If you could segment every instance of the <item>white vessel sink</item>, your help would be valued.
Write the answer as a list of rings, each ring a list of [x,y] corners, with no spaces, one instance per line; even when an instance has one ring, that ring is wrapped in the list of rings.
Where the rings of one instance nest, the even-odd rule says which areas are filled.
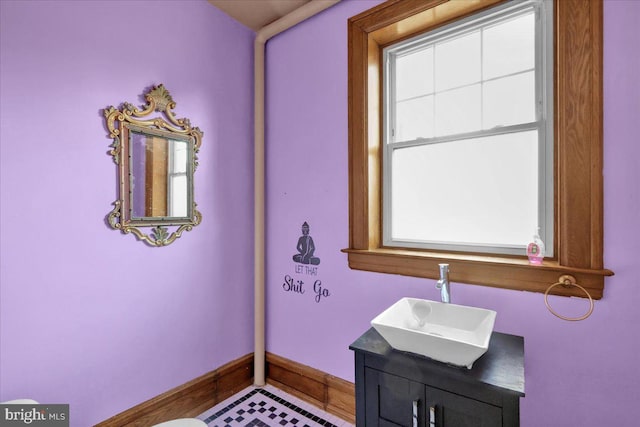
[[[474,362],[487,351],[497,312],[491,310],[413,298],[402,298],[371,321],[372,325],[394,349],[415,353],[442,362],[471,369]]]

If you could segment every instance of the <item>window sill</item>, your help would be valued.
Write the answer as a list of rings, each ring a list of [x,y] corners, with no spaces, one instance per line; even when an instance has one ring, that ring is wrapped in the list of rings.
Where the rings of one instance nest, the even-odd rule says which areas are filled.
[[[560,276],[568,274],[574,276],[577,283],[586,289],[593,299],[601,299],[603,295],[604,277],[613,275],[612,271],[606,269],[598,270],[562,266],[555,260],[545,260],[542,265],[531,265],[524,257],[513,257],[466,254],[441,253],[407,249],[384,248],[366,249],[342,249],[348,256],[348,262],[351,269],[404,275],[434,279],[439,277],[438,263],[450,263],[450,281],[524,291],[540,292],[544,293],[549,286],[559,281]],[[573,287],[556,286],[549,292],[556,295],[586,297],[579,288]]]

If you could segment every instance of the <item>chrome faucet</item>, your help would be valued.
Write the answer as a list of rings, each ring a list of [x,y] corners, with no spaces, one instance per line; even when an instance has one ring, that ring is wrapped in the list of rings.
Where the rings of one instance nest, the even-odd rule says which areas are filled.
[[[441,289],[441,299],[443,303],[450,303],[450,294],[449,271],[449,264],[439,264],[440,275],[440,279],[436,283],[436,288]]]

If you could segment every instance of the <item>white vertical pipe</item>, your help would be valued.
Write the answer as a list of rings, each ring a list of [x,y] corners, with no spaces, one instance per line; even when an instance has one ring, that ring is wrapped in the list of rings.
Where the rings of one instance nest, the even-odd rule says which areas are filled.
[[[308,18],[338,3],[341,0],[313,0],[276,21],[264,27],[257,32],[254,47],[254,215],[254,359],[254,385],[262,387],[265,383],[265,234],[265,159],[264,116],[265,92],[265,44],[270,38]]]
[[[265,189],[264,180],[265,176],[264,125],[264,42],[259,43],[257,37],[254,48],[254,376],[254,385],[259,386],[265,385],[265,300],[264,296],[265,278],[265,232],[264,228],[265,218]]]

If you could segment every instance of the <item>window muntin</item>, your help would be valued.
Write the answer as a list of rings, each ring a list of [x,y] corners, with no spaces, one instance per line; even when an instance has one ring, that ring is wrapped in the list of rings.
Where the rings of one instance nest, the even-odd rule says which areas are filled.
[[[550,8],[535,0],[503,5],[421,36],[388,47],[383,51],[385,117],[383,173],[384,245],[391,246],[522,255],[535,227],[540,227],[550,253],[553,247],[553,175],[552,102],[551,29]]]

